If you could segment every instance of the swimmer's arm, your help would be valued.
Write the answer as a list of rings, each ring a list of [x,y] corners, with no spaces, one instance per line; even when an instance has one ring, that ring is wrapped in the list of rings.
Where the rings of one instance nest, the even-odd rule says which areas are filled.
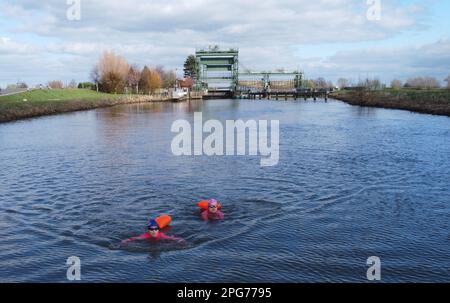
[[[223,220],[224,218],[224,213],[220,211],[218,211],[218,213],[219,219]]]
[[[203,211],[201,214],[201,216],[204,221],[208,221],[209,220],[208,215],[208,211],[206,210],[207,211]]]
[[[173,236],[169,236],[164,234],[164,235],[161,236],[161,239],[166,240],[171,240],[180,242],[184,242],[186,241],[182,238],[177,237]]]
[[[122,241],[123,244],[128,244],[126,243],[132,242],[138,240],[144,240],[148,238],[147,234],[143,234],[137,237],[133,237]]]

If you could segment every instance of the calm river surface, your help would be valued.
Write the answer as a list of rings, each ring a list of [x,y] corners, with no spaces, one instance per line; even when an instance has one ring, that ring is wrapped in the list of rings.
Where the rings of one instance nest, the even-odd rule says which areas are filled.
[[[129,105],[0,124],[0,281],[66,282],[67,257],[78,256],[81,260],[81,281],[132,282],[312,282],[343,281],[366,282],[367,257],[379,256],[382,263],[382,282],[422,281],[450,282],[450,118],[418,114],[404,111],[353,107],[337,101],[286,101],[213,100],[185,103],[160,103],[141,105]],[[260,156],[175,157],[171,151],[171,142],[175,135],[169,130],[176,119],[193,120],[194,112],[203,111],[203,119],[276,119],[280,120],[280,160],[276,167],[260,167]],[[169,212],[175,219],[168,234],[182,236],[188,245],[136,243],[125,248],[117,247],[121,240],[142,233],[150,216]],[[196,201],[214,196],[224,204],[225,222],[207,223],[200,220]]]

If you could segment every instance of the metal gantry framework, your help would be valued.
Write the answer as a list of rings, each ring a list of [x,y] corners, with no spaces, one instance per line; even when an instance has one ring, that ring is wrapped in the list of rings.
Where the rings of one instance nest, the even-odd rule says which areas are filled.
[[[216,92],[234,92],[237,86],[239,69],[238,53],[238,49],[221,50],[216,47],[205,50],[196,50],[196,57],[199,73],[197,81],[197,85],[211,93]]]
[[[219,93],[229,93],[233,95],[239,94],[243,92],[263,92],[268,93],[278,91],[282,92],[299,90],[303,87],[304,75],[301,71],[287,72],[282,71],[274,72],[253,72],[251,71],[239,72],[239,53],[238,49],[221,50],[217,47],[211,47],[208,49],[196,50],[196,58],[198,74],[197,81],[197,88],[205,90],[210,94]]]
[[[262,91],[269,92],[274,91],[278,91],[282,92],[287,91],[292,91],[301,89],[303,86],[303,79],[304,81],[303,73],[298,71],[292,72],[247,72],[239,73],[239,79],[237,89],[238,92],[242,92],[251,91],[249,92]]]

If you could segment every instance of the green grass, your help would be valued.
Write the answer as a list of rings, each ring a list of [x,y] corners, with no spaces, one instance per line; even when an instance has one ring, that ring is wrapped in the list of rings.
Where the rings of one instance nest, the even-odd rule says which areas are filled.
[[[6,122],[26,118],[60,113],[73,111],[90,109],[107,106],[110,106],[127,102],[125,95],[100,93],[86,89],[56,89],[52,90],[35,90],[8,96],[0,96],[0,122]]]
[[[29,103],[36,105],[40,103],[57,102],[64,102],[77,100],[78,101],[82,100],[85,101],[92,101],[108,99],[116,99],[124,96],[122,95],[117,95],[102,93],[98,93],[95,91],[84,89],[56,89],[52,90],[35,90],[17,94],[8,96],[0,96],[0,107],[5,106],[13,106],[18,104]]]

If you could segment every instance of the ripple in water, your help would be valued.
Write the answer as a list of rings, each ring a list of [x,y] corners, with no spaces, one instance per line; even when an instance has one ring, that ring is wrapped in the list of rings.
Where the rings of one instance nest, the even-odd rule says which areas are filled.
[[[450,191],[446,182],[450,165],[449,118],[372,108],[369,114],[339,102],[296,102],[215,100],[211,101],[171,104],[130,105],[35,119],[0,125],[0,140],[2,147],[0,172],[0,281],[60,282],[65,280],[66,258],[75,255],[82,259],[83,281],[128,282],[342,282],[365,282],[367,256],[381,256],[384,282],[446,282],[450,279],[448,261],[450,257]],[[280,119],[280,161],[277,167],[261,168],[256,157],[174,157],[170,151],[172,121],[179,119],[192,120],[194,111],[201,111],[209,119]],[[149,217],[169,213],[174,220],[167,234],[184,238],[186,243],[163,242],[153,243],[142,241],[120,247],[121,240],[142,234]],[[222,222],[202,222],[196,205],[197,201],[211,197],[221,200],[226,219]]]

